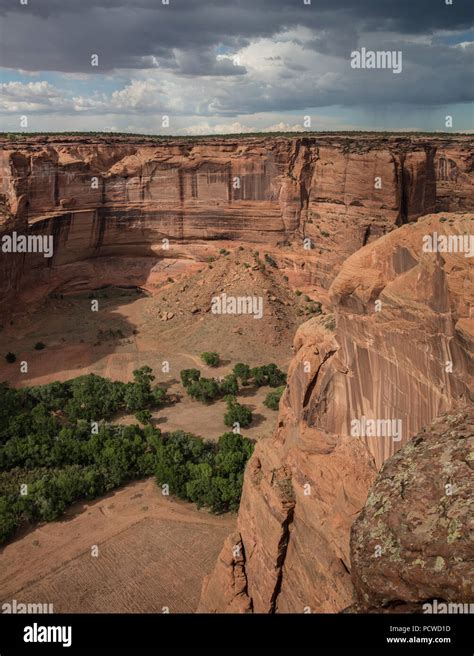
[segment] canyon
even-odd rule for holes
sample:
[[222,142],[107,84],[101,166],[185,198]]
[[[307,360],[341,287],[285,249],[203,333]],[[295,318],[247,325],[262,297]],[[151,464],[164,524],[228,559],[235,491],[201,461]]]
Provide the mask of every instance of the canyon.
[[322,300],[342,263],[354,251],[396,227],[435,210],[459,211],[473,208],[474,196],[472,177],[473,157],[468,136],[385,136],[366,134],[346,136],[336,135],[273,137],[260,136],[192,139],[72,135],[1,138],[0,225],[1,232],[54,236],[54,257],[47,262],[40,256],[18,254],[1,260],[0,295],[3,311],[8,312],[8,301],[21,295],[27,303],[34,300],[33,286],[51,291],[60,288],[83,289],[99,282],[113,284],[125,280],[144,284],[155,264],[157,269],[170,258],[186,263],[201,261],[215,254],[223,242],[238,242],[264,245],[286,271],[292,285],[319,290]]
[[[237,526],[225,541],[213,571],[203,581],[199,612],[339,612],[350,607],[356,612],[399,600],[415,604],[425,598],[427,587],[413,585],[409,596],[397,580],[393,563],[382,558],[378,570],[370,559],[370,490],[381,488],[390,498],[398,492],[384,483],[385,464],[410,449],[411,440],[444,413],[455,413],[472,404],[474,325],[471,309],[474,293],[471,259],[462,252],[424,252],[424,237],[435,234],[458,239],[472,232],[474,201],[474,157],[471,137],[459,135],[310,134],[298,136],[260,136],[185,138],[153,138],[134,136],[54,135],[1,138],[0,234],[52,235],[55,250],[52,259],[37,253],[0,253],[0,307],[3,324],[31,311],[52,294],[77,294],[109,285],[135,285],[156,296],[169,284],[177,286],[172,295],[181,300],[180,312],[162,302],[168,340],[179,340],[183,351],[189,336],[236,343],[234,354],[253,363],[270,342],[283,360],[295,327],[291,361],[274,434],[261,437],[247,466]],[[242,294],[256,287],[271,301],[266,330],[216,319],[212,325],[206,308],[221,279]],[[401,423],[401,440],[386,436],[353,436],[350,423],[364,419],[391,419]],[[275,276],[270,283],[251,266],[247,278],[236,270],[255,248],[275,262]],[[290,311],[294,292],[308,294],[322,304],[323,314],[296,322]],[[377,581],[389,572],[392,589],[379,594],[370,585],[371,571]],[[462,520],[457,546],[465,561],[466,521]],[[166,283],[171,273],[179,272],[179,283]],[[239,247],[233,251],[227,263],[218,253]],[[146,352],[158,347],[149,333]],[[388,502],[372,511],[391,509]]]
[[[473,370],[474,321],[470,313],[474,296],[473,269],[464,253],[426,254],[422,252],[422,236],[433,231],[459,235],[472,228],[473,213],[463,214],[431,215],[400,228],[361,249],[347,259],[329,290],[336,323],[328,326],[325,318],[316,317],[303,324],[296,333],[286,391],[280,403],[278,426],[273,438],[260,440],[247,466],[236,532],[227,539],[212,575],[204,583],[200,608],[201,612],[340,612],[354,602],[350,548],[351,527],[362,508],[380,467],[400,448],[438,415],[472,403],[474,384]],[[350,429],[350,419],[363,417],[400,419],[404,429],[401,442],[389,436],[354,437]],[[375,523],[366,519],[365,538],[358,546],[358,560],[373,568],[373,544],[378,538]],[[466,519],[458,535],[461,551],[472,552]],[[473,489],[473,472],[466,460],[466,488]],[[468,494],[453,500],[467,515]],[[390,526],[399,540],[408,540],[399,527]],[[418,514],[432,511],[418,500]],[[420,493],[420,480],[405,480]],[[435,488],[449,481],[445,472]],[[448,543],[431,560],[450,550]],[[455,465],[448,459],[445,463],[448,470]],[[393,489],[390,507],[396,507]],[[404,461],[398,459],[398,468],[403,471]]]

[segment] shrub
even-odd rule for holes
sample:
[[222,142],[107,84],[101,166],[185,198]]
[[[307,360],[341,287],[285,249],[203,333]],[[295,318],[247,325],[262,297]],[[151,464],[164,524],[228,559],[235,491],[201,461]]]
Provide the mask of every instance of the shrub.
[[251,376],[251,371],[249,365],[242,363],[238,363],[234,366],[233,371],[234,375],[238,377],[241,381],[243,385],[247,384]]
[[279,402],[282,395],[285,389],[285,386],[280,386],[273,391],[268,393],[264,401],[264,405],[270,409],[274,410],[278,410],[279,406]]
[[275,268],[277,268],[277,264],[276,262],[270,255],[266,254],[265,255],[265,261],[271,266]]
[[186,389],[189,395],[193,398],[202,402],[207,403],[211,402],[221,396],[221,391],[219,383],[214,379],[200,378],[200,379],[190,384]]
[[222,396],[231,395],[237,395],[239,387],[238,384],[237,376],[233,374],[228,374],[223,380],[220,384],[220,390]]
[[135,415],[136,419],[142,424],[146,425],[151,423],[152,415],[150,411],[146,410],[140,410],[135,413]]
[[254,383],[257,387],[268,385],[271,387],[278,387],[286,383],[286,374],[278,368],[276,364],[272,363],[270,364],[257,367],[251,369],[251,373]]
[[16,360],[16,356],[14,353],[10,352],[8,352],[5,357],[5,360],[9,363],[14,363]]
[[220,363],[220,357],[218,353],[214,352],[203,352],[200,357],[201,357],[202,361],[208,366],[213,367],[218,367]]
[[249,408],[238,403],[235,397],[229,396],[227,399],[227,412],[225,413],[224,420],[225,425],[231,427],[238,423],[240,427],[248,427],[252,421],[252,413]]
[[45,348],[45,344],[42,342],[37,342],[34,347],[35,350],[43,350]]
[[202,373],[197,369],[185,369],[180,372],[180,376],[182,383],[185,388],[189,386],[193,382],[198,381]]

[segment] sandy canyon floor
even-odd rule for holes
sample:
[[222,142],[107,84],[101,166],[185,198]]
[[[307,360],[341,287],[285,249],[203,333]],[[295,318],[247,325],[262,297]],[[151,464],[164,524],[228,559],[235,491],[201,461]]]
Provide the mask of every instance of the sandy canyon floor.
[[[183,429],[213,441],[227,430],[223,420],[226,407],[223,399],[207,406],[191,399],[181,385],[179,371],[196,366],[207,377],[225,376],[239,360],[252,366],[274,362],[286,371],[292,353],[291,344],[295,327],[305,319],[298,307],[305,305],[276,270],[267,267],[265,274],[251,266],[243,266],[240,253],[220,257],[216,263],[182,270],[181,266],[148,284],[144,289],[110,286],[91,292],[51,294],[28,310],[19,310],[0,333],[1,352],[13,351],[18,357],[14,366],[1,359],[0,378],[14,386],[39,385],[92,372],[114,380],[131,381],[133,369],[149,364],[157,378],[178,401],[153,412],[153,424],[164,432]],[[0,601],[11,601],[52,603],[56,612],[161,612],[161,607],[169,607],[170,612],[190,612],[196,609],[203,577],[212,569],[225,537],[233,530],[235,515],[215,516],[188,503],[162,496],[153,479],[130,484],[95,502],[74,505],[61,520],[23,531],[3,551],[0,568]],[[223,290],[230,294],[257,293],[265,298],[265,327],[251,316],[213,316],[209,311],[210,296]],[[269,388],[242,388],[238,399],[253,411],[253,422],[244,435],[255,440],[271,435],[278,415],[263,404]],[[198,355],[207,349],[219,352],[222,365],[214,369],[205,366]],[[115,423],[137,423],[133,416],[116,417]],[[28,372],[20,373],[19,361],[28,361]],[[99,547],[98,558],[90,555],[93,544]],[[91,311],[91,300],[98,300],[99,311]],[[34,345],[41,340],[47,348],[35,351]],[[169,371],[162,372],[164,363],[169,363]]]
[[55,612],[168,612],[172,613],[193,612],[198,604],[203,577],[211,571],[226,536],[235,526],[235,518],[229,515],[214,516],[205,511],[198,511],[193,505],[163,496],[153,480],[135,482],[96,501],[70,507],[60,521],[45,524],[27,532],[4,548],[0,562],[0,578],[1,602],[16,600],[23,603],[51,603]]

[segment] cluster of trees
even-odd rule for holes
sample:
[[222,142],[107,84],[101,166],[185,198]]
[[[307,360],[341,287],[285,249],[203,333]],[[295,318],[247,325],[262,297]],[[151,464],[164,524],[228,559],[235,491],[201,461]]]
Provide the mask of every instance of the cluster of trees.
[[[209,507],[216,513],[238,509],[244,468],[253,444],[242,436],[231,433],[222,436],[217,445],[207,443],[192,435],[181,432],[165,435],[149,424],[150,410],[166,400],[165,390],[151,384],[154,378],[148,366],[134,371],[134,381],[130,383],[113,382],[96,375],[81,376],[66,382],[12,390],[6,383],[0,384],[0,543],[5,542],[23,521],[51,521],[60,516],[68,505],[80,499],[92,499],[129,481],[155,474],[159,483],[169,485],[170,493]],[[116,412],[124,410],[133,412],[145,426],[120,426],[106,423]]]
[[229,432],[222,435],[216,444],[205,442],[192,434],[179,431],[164,436],[158,445],[156,477],[158,484],[169,486],[169,493],[196,503],[198,507],[205,506],[217,513],[238,510],[241,494],[245,465],[252,452],[253,443],[239,434]]
[[134,380],[130,383],[113,382],[96,375],[86,375],[64,382],[55,382],[48,385],[13,389],[4,383],[0,385],[0,541],[4,541],[22,521],[53,520],[62,513],[67,505],[79,498],[93,498],[127,481],[154,474],[156,441],[160,433],[150,426],[114,426],[103,423],[119,411],[135,412],[138,416],[151,416],[148,408],[157,407],[166,400],[165,390],[152,384],[154,377],[149,366],[134,371]]
[[267,365],[258,366],[251,369],[247,364],[241,363],[237,363],[234,367],[233,372],[242,383],[244,385],[253,385],[257,387],[266,386],[275,387],[279,387],[286,384],[286,374],[278,368],[276,364],[272,363]]
[[201,372],[197,369],[187,369],[180,372],[181,381],[187,392],[191,397],[204,403],[209,403],[217,399],[230,394],[235,395],[238,391],[238,383],[236,375],[230,374],[221,380],[201,377]]
[[217,399],[230,395],[235,396],[239,390],[239,381],[244,386],[252,385],[256,387],[267,386],[276,388],[286,384],[286,374],[273,363],[252,368],[248,364],[238,363],[233,367],[233,372],[221,380],[202,377],[199,369],[185,369],[180,372],[181,381],[187,392],[191,397],[204,403],[209,403]]
[[90,425],[82,419],[77,424],[61,428],[55,424],[56,418],[45,414],[42,408],[38,414],[34,408],[34,417],[27,435],[9,440],[0,447],[0,506],[0,543],[8,539],[17,526],[26,521],[52,521],[61,515],[68,505],[79,499],[93,499],[128,481],[153,475],[156,463],[156,444],[161,432],[151,427],[101,425],[96,433],[91,433]]

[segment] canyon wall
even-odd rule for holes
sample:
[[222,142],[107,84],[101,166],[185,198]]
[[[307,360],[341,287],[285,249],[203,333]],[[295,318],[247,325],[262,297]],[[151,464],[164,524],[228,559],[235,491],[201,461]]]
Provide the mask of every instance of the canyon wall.
[[[471,234],[474,214],[429,215],[412,224],[406,225],[359,250],[344,263],[330,290],[334,314],[315,318],[302,325],[296,334],[287,387],[280,403],[278,426],[274,437],[259,441],[246,469],[237,533],[227,540],[213,574],[204,582],[200,612],[338,612],[354,602],[349,544],[350,529],[362,507],[375,476],[382,463],[439,414],[472,401],[473,379],[474,323],[471,312],[474,295],[471,243],[463,238]],[[455,238],[459,252],[430,252],[424,248],[425,237],[434,233]],[[393,429],[366,436],[352,430],[364,419],[391,419],[400,430]]]
[[[150,257],[150,263],[163,258],[187,258],[200,260],[209,255],[219,240],[262,244],[275,251],[281,266],[295,272],[296,279],[327,290],[343,260],[358,248],[398,226],[436,208],[436,175],[447,189],[457,189],[450,198],[459,209],[472,204],[472,158],[468,159],[470,142],[464,138],[388,137],[364,134],[349,137],[340,135],[185,139],[154,139],[141,137],[43,136],[1,140],[1,166],[0,231],[54,235],[54,257],[48,261],[40,255],[15,254],[1,258],[0,299],[17,298],[20,290],[42,283],[52,289],[78,277],[79,268],[67,265],[109,257]],[[312,248],[304,248],[304,238],[310,238]],[[437,159],[436,150],[442,147],[443,159]],[[82,277],[87,278],[89,267],[83,266]],[[169,249],[163,248],[163,239],[169,239]]]

